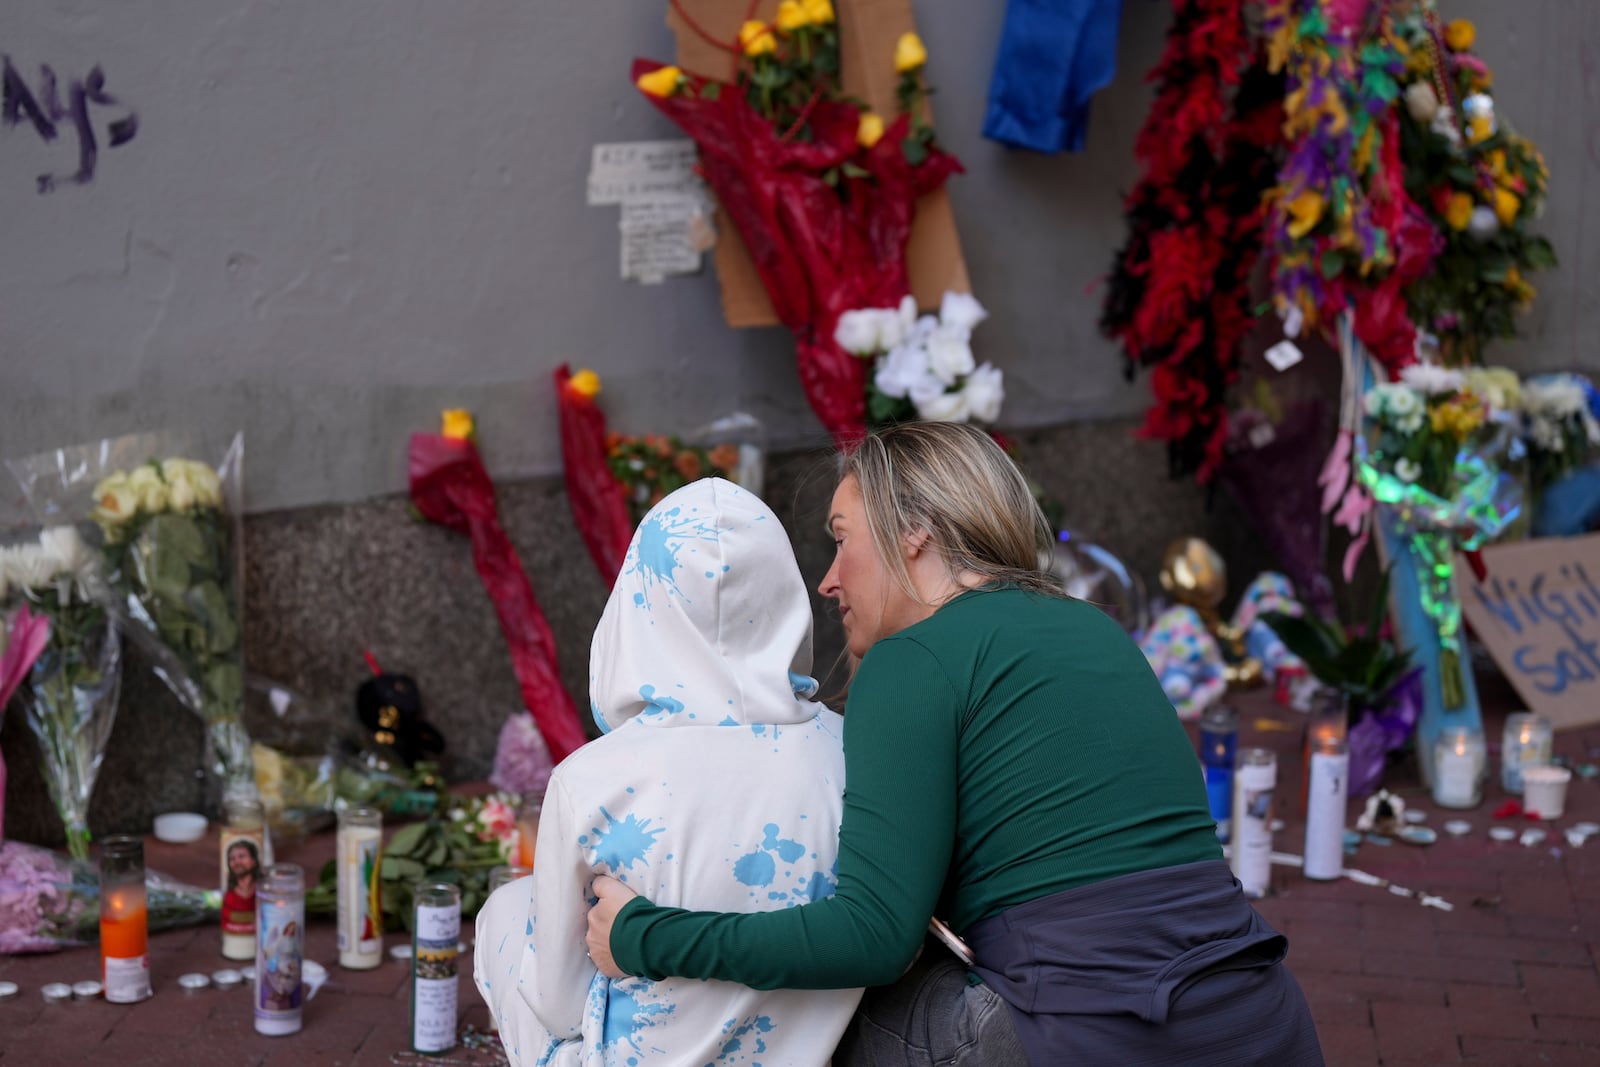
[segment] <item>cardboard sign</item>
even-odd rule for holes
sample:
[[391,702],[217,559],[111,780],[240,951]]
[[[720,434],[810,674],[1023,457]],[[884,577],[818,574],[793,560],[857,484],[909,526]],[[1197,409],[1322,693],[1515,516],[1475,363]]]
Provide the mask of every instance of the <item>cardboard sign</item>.
[[[840,36],[842,92],[859,98],[887,119],[898,113],[895,92],[898,77],[892,62],[899,35],[915,29],[910,0],[835,0]],[[687,71],[728,82],[733,76],[733,56],[713,41],[733,42],[745,18],[774,19],[779,0],[760,0],[752,15],[749,0],[682,0],[668,11],[667,22],[677,40],[677,65]],[[906,254],[910,286],[920,308],[937,308],[945,291],[971,292],[949,196],[942,188],[919,200]],[[779,324],[778,319],[739,233],[722,211],[718,211],[715,256],[725,319],[734,328]]]
[[1458,569],[1458,583],[1464,615],[1530,710],[1549,718],[1557,729],[1600,724],[1600,534],[1571,538],[1549,538],[1489,547],[1482,552],[1488,575],[1484,583],[1477,582],[1463,560]]

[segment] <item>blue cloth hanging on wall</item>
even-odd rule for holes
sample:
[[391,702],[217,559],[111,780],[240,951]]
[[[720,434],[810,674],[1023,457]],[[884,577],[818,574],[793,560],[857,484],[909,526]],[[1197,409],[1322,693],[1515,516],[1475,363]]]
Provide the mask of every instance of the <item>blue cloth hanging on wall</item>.
[[983,131],[985,137],[1012,146],[1041,152],[1082,151],[1085,142],[1090,100],[1114,75],[1122,0],[1009,0],[999,51],[994,69]]

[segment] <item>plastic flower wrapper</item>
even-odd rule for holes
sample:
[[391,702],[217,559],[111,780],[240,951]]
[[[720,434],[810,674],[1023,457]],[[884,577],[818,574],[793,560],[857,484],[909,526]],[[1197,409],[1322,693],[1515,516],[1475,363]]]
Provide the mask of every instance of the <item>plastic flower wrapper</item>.
[[19,681],[25,721],[38,742],[43,778],[62,821],[70,853],[78,860],[87,860],[90,835],[87,824],[88,805],[115,719],[120,680],[121,646],[117,631],[95,591],[101,579],[100,555],[84,543],[73,526],[44,529],[36,542],[0,547],[0,611],[20,605],[17,627],[37,644],[38,654]]
[[409,481],[412,504],[424,518],[470,538],[474,565],[498,618],[526,710],[533,717],[553,756],[560,761],[587,741],[573,703],[558,674],[555,640],[515,548],[500,523],[494,487],[474,441],[475,433],[470,415],[462,411],[445,411],[443,433],[411,435],[409,453]]
[[1597,391],[1587,378],[1574,374],[1546,374],[1532,378],[1523,384],[1520,400],[1524,437],[1529,454],[1532,486],[1537,493],[1544,490],[1586,463],[1589,456],[1600,447],[1600,421],[1590,408]]
[[[49,629],[48,621],[33,614],[28,605],[24,604],[14,612],[7,613],[0,609],[0,724],[3,724],[5,709],[12,695],[21,684],[48,641]],[[4,797],[7,774],[3,755],[0,755],[0,840],[4,835]],[[0,603],[4,602],[4,593],[0,591]]]
[[[12,841],[0,841],[0,954],[44,953],[97,942],[99,934],[99,875],[97,866],[51,850]],[[156,871],[147,870],[145,878],[149,929],[153,932],[216,920],[221,905],[221,891],[190,886]]]
[[633,531],[626,492],[610,465],[605,414],[595,401],[601,390],[600,377],[587,368],[575,374],[563,363],[553,373],[559,416],[565,487],[574,521],[608,590],[620,572]]
[[[425,820],[402,827],[392,835],[385,846],[380,865],[381,903],[386,931],[410,930],[414,917],[413,896],[417,884],[444,882],[460,886],[463,918],[474,916],[488,894],[488,878],[492,868],[510,863],[518,853],[519,833],[516,817],[522,799],[515,793],[500,792],[472,797],[449,795],[443,798],[440,809]],[[329,862],[321,871],[319,883],[307,892],[307,915],[333,916],[337,906],[337,876],[335,863]]]
[[241,602],[242,576],[242,435],[234,435],[227,446],[213,452],[194,434],[160,430],[47,452],[8,464],[42,523],[95,521],[103,563],[107,605],[119,625],[151,659],[154,669],[180,701],[205,721],[214,772],[220,776],[225,793],[255,794],[250,740],[242,724],[243,682]]

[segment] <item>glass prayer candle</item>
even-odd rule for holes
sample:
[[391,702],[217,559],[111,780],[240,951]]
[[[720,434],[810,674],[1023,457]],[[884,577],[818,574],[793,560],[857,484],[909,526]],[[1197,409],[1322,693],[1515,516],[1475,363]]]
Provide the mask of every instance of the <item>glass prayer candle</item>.
[[367,808],[350,808],[339,813],[336,842],[337,914],[339,964],[347,969],[373,969],[382,961],[383,940],[379,872],[382,838],[382,816],[378,810]]
[[517,815],[516,824],[518,835],[513,857],[514,865],[531,870],[534,866],[536,844],[543,793],[532,793],[523,803]]
[[102,960],[102,985],[106,1000],[115,1003],[130,1003],[148,998],[151,994],[148,948],[148,923],[142,838],[124,835],[107,837],[102,845],[100,876],[100,941]]
[[1475,807],[1482,802],[1486,772],[1486,745],[1481,731],[1466,726],[1444,727],[1435,742],[1433,800],[1442,807],[1462,809]]
[[256,956],[256,895],[261,871],[265,862],[265,815],[259,800],[231,798],[225,802],[225,823],[220,840],[220,883],[223,894],[221,910],[222,956],[234,960],[250,960]]
[[268,868],[257,893],[257,946],[254,989],[255,1002],[254,1015],[256,1032],[269,1036],[281,1036],[299,1032],[302,1027],[304,992],[302,977],[304,954],[305,898],[303,869],[296,864],[278,864]]
[[1550,762],[1553,746],[1553,727],[1549,720],[1531,713],[1524,712],[1510,715],[1506,720],[1502,742],[1501,784],[1506,793],[1519,794],[1523,792],[1522,771],[1526,767]]

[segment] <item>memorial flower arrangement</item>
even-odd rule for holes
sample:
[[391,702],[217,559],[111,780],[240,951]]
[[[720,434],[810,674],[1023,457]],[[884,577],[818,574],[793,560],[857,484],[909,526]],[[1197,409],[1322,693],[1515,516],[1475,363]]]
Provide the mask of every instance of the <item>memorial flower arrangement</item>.
[[499,621],[524,706],[513,714],[531,714],[552,756],[558,762],[587,741],[572,701],[559,677],[555,639],[514,546],[500,523],[495,488],[476,445],[476,427],[470,413],[457,409],[442,413],[440,433],[413,433],[408,449],[410,501],[420,517],[469,538],[474,566]]
[[655,434],[636,436],[608,433],[605,438],[606,457],[612,475],[623,488],[634,523],[642,519],[645,513],[668,494],[689,482],[708,476],[734,478],[740,459],[736,446],[725,444],[707,448],[687,444],[676,436]]
[[[426,819],[398,829],[385,845],[380,863],[381,903],[386,931],[410,930],[413,919],[413,895],[417,884],[443,882],[460,886],[463,917],[473,916],[486,898],[489,873],[495,867],[515,862],[521,840],[516,817],[522,799],[515,793],[498,792],[480,797],[444,796],[437,811]],[[334,862],[323,867],[318,884],[307,891],[307,915],[333,916],[337,907],[337,876]]]
[[841,315],[855,309],[895,306],[910,291],[905,254],[918,198],[936,189],[962,167],[940,147],[924,116],[926,49],[913,32],[901,36],[892,55],[869,57],[869,62],[892,64],[898,76],[897,116],[878,115],[842,93],[839,77],[839,27],[829,0],[787,0],[772,22],[745,21],[734,40],[717,42],[733,61],[728,82],[645,60],[633,63],[632,82],[654,105],[698,143],[701,172],[744,241],[780,321],[794,333],[801,380],[812,409],[837,440],[846,442],[865,428],[867,367],[837,344],[834,331]]
[[1450,497],[1459,489],[1457,457],[1464,450],[1470,451],[1484,443],[1492,429],[1490,405],[1486,397],[1469,389],[1464,372],[1418,362],[1402,369],[1399,381],[1375,385],[1363,398],[1364,411],[1375,430],[1371,454],[1372,464],[1379,473],[1390,475],[1402,486],[1413,485],[1437,497]]
[[[99,557],[70,525],[44,529],[36,542],[0,548],[0,617],[15,610],[16,657],[8,674],[21,695],[27,725],[38,743],[43,778],[62,822],[73,859],[87,860],[90,835],[87,824],[88,805],[116,715],[120,673],[121,645],[116,631],[95,591],[102,578]],[[0,712],[8,694],[6,683],[0,683]],[[31,645],[31,662],[21,662]]]
[[1485,341],[1516,335],[1516,313],[1528,309],[1537,294],[1527,276],[1557,264],[1551,242],[1530,232],[1530,224],[1542,214],[1549,174],[1541,153],[1497,114],[1491,70],[1472,50],[1477,30],[1467,19],[1443,24],[1431,7],[1399,22],[1404,63],[1401,117],[1402,151],[1407,194],[1424,209],[1441,242],[1429,272],[1408,285],[1406,296],[1411,317],[1418,327],[1435,335],[1450,362],[1460,364],[1480,361]]
[[1543,491],[1586,462],[1590,454],[1600,447],[1600,394],[1585,377],[1574,374],[1540,375],[1521,384],[1520,403],[1524,441],[1528,450],[1531,486],[1535,492]]
[[918,418],[929,421],[995,422],[1004,399],[1003,373],[988,362],[978,365],[971,347],[972,330],[989,316],[980,303],[968,294],[946,292],[938,316],[918,316],[914,300],[907,295],[896,307],[855,309],[840,316],[834,339],[846,352],[871,361],[873,369],[867,388],[867,418],[869,426],[882,426]]
[[[256,791],[250,741],[242,723],[244,689],[240,611],[241,537],[236,486],[233,500],[225,499],[224,474],[210,464],[181,455],[111,471],[94,484],[92,517],[102,530],[106,576],[121,615],[135,636],[156,652],[156,670],[180,700],[205,721],[215,769],[227,790]],[[223,465],[236,483],[242,444],[237,436]]]
[[[13,841],[0,841],[0,955],[53,952],[68,947],[95,943],[99,936],[99,874],[96,865],[50,850]],[[214,921],[220,909],[221,895],[218,889],[202,889],[182,883],[156,871],[146,871],[147,912],[150,932]]]

